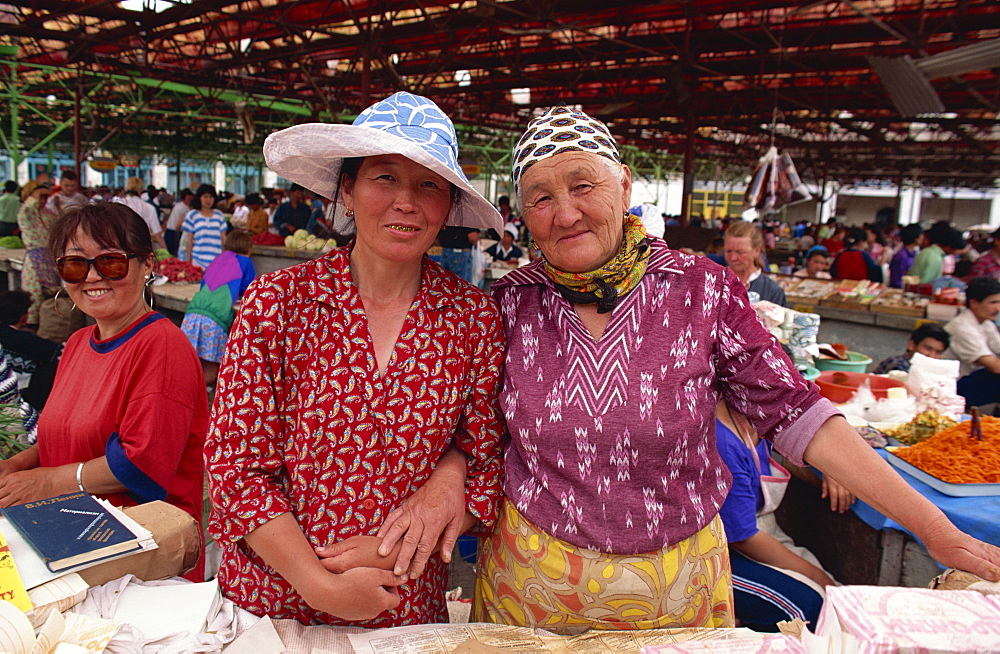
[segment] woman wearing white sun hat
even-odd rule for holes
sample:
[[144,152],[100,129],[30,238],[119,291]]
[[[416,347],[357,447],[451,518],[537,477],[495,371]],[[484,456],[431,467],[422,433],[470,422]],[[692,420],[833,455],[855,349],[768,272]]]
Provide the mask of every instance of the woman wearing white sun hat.
[[[352,125],[303,124],[270,135],[263,146],[268,166],[280,175],[334,201],[337,232],[357,232],[354,242],[321,258],[258,278],[247,292],[222,364],[206,455],[213,505],[210,529],[224,551],[218,580],[224,594],[255,614],[318,623],[382,627],[448,621],[444,595],[451,546],[459,532],[477,523],[492,527],[501,495],[501,421],[497,396],[504,344],[497,308],[484,293],[443,270],[425,255],[443,225],[501,229],[500,214],[469,185],[457,162],[458,142],[450,119],[429,99],[399,92],[364,111]],[[440,506],[438,489],[457,475],[465,476],[464,521],[452,520],[447,526],[430,514],[460,515],[462,506]],[[406,531],[401,552],[375,553],[387,523],[395,533]],[[366,552],[370,566],[341,570],[335,554]],[[430,556],[442,533],[440,556]]]

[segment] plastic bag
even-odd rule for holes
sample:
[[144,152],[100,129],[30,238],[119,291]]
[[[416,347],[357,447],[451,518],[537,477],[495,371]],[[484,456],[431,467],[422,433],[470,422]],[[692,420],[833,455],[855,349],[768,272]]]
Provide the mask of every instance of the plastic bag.
[[471,252],[471,283],[479,287],[484,279],[487,263],[486,257],[478,243],[473,245]]
[[790,156],[786,154],[778,155],[777,147],[771,146],[760,159],[745,193],[743,207],[744,211],[753,208],[762,213],[772,213],[785,206],[790,206],[811,199],[811,194],[801,180]]
[[955,360],[935,359],[914,352],[911,358],[911,365],[906,384],[909,392],[917,398],[917,407],[919,411],[933,410],[957,420],[964,412],[966,400],[957,394],[956,386],[960,371],[960,362]]

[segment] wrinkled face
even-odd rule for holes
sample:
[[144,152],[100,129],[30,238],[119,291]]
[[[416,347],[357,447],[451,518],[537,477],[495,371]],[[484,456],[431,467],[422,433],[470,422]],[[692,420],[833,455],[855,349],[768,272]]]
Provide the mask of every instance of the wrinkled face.
[[970,310],[977,318],[980,322],[991,321],[995,321],[1000,313],[1000,294],[994,294],[987,297],[981,301],[975,300],[969,300],[969,306]]
[[820,272],[825,271],[827,266],[827,257],[820,255],[815,255],[810,257],[806,264],[806,268],[809,276],[814,277]]
[[362,162],[355,181],[345,177],[342,186],[346,208],[354,211],[357,234],[356,248],[372,253],[387,261],[403,262],[421,258],[433,242],[448,217],[451,207],[451,185],[449,180],[400,154],[367,157]]
[[931,358],[940,359],[946,348],[945,344],[941,341],[934,338],[928,337],[921,340],[919,344],[914,344],[912,338],[908,344],[908,351],[912,352],[916,352]]
[[[113,322],[127,315],[136,308],[137,304],[143,302],[142,296],[145,278],[152,270],[152,255],[145,261],[130,258],[128,274],[121,280],[108,280],[101,277],[92,264],[88,270],[87,277],[80,283],[65,283],[66,290],[72,300],[81,311],[94,318],[99,325]],[[122,249],[104,247],[99,244],[85,232],[79,230],[68,242],[64,254],[92,259],[101,254],[115,252],[124,253]]]
[[756,262],[760,254],[760,248],[753,246],[750,237],[743,236],[739,237],[733,236],[725,236],[724,257],[729,267],[740,277],[744,277],[752,273],[756,266]]
[[623,236],[623,223],[631,192],[631,175],[627,166],[621,166],[624,175],[620,177],[599,155],[577,151],[571,151],[543,159],[531,166],[521,178],[520,191],[524,219],[535,241],[550,265],[567,272],[587,272],[600,268],[618,252]]

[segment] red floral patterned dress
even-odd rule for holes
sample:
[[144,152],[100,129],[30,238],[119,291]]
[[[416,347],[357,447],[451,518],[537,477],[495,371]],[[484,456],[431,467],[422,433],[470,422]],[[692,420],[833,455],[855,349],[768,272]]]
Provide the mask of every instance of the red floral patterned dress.
[[213,505],[209,529],[224,551],[218,579],[224,595],[255,614],[297,619],[306,624],[352,624],[371,628],[446,621],[446,565],[435,555],[423,576],[400,587],[401,605],[369,621],[350,623],[310,608],[285,580],[266,565],[242,540],[248,532],[285,512],[291,512],[313,546],[329,545],[355,535],[374,535],[387,515],[422,485],[452,441],[468,456],[467,509],[491,529],[501,497],[501,416],[497,397],[504,345],[498,309],[488,296],[424,258],[420,290],[407,316],[384,377],[379,374],[365,313],[349,271],[349,249],[341,248],[324,257],[258,278],[248,289],[223,360],[205,456]]

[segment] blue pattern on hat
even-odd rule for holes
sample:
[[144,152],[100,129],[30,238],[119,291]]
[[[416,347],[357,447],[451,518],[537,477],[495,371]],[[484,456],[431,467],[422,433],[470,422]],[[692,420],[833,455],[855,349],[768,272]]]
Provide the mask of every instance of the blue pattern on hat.
[[364,110],[353,122],[353,126],[361,126],[379,130],[415,143],[466,181],[468,181],[458,163],[458,139],[453,124],[446,114],[435,104],[426,98],[405,92],[398,92]]

